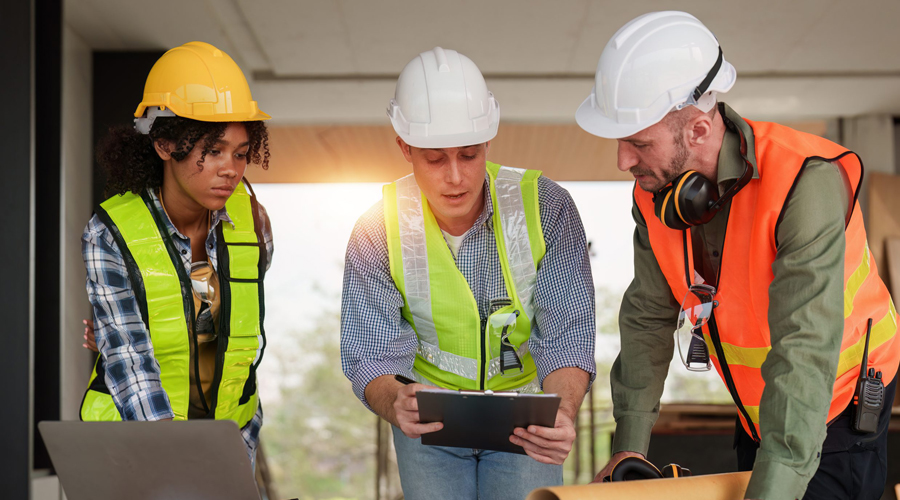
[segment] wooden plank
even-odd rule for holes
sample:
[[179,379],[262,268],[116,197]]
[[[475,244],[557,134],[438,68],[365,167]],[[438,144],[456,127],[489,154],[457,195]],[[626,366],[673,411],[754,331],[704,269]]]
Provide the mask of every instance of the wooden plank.
[[[396,134],[389,124],[379,125],[318,125],[274,126],[269,128],[270,168],[266,171],[251,166],[246,175],[252,183],[311,183],[390,182],[411,172],[411,167],[404,159],[396,143]],[[592,136],[573,123],[502,123],[498,135],[491,143],[488,160],[510,166],[541,170],[550,178],[559,181],[633,181],[632,175],[617,169],[616,141]],[[827,128],[823,121],[790,123],[792,127],[823,136]]]
[[[275,183],[322,182],[390,182],[411,172],[411,167],[404,159],[396,143],[396,135],[390,125],[371,126],[363,125],[321,125],[312,126],[271,127],[269,131],[270,165],[267,171],[251,167],[246,175],[251,182]],[[616,142],[589,135],[573,124],[504,124],[499,135],[491,143],[488,160],[516,167],[543,170],[547,176],[556,180],[615,180],[632,181],[632,175],[616,170]]]

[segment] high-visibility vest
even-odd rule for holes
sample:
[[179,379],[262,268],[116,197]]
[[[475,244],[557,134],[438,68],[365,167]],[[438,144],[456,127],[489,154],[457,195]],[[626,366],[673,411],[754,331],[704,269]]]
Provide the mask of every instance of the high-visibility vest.
[[[831,421],[849,405],[859,373],[869,318],[873,320],[867,365],[882,371],[885,384],[893,379],[900,361],[900,344],[897,340],[897,314],[889,292],[880,278],[867,243],[862,214],[857,199],[863,173],[861,161],[856,154],[830,141],[776,124],[746,120],[754,132],[756,160],[759,178],[751,180],[731,201],[715,300],[718,304],[703,331],[713,363],[728,387],[737,406],[744,428],[755,440],[759,441],[759,405],[764,386],[760,369],[771,349],[770,332],[767,316],[770,302],[769,287],[774,277],[772,267],[778,248],[777,231],[781,216],[791,196],[793,187],[810,160],[823,160],[834,164],[850,186],[850,207],[845,230],[844,282],[844,324],[840,356],[827,421]],[[651,247],[675,298],[679,300],[687,294],[689,285],[693,283],[694,269],[690,231],[670,230],[655,216],[652,195],[635,186],[634,198],[647,225]],[[688,305],[697,305],[697,298],[692,296]]]
[[[413,373],[421,382],[451,389],[540,391],[534,363],[528,348],[534,318],[533,299],[537,268],[546,251],[541,225],[537,186],[541,171],[511,168],[487,162],[493,211],[493,231],[506,289],[510,304],[500,308],[482,323],[475,298],[465,278],[458,268],[426,199],[422,194],[412,174],[384,187],[383,202],[391,275],[405,301],[400,314],[416,331],[418,344]],[[521,373],[500,374],[498,324],[515,311],[519,312],[510,340],[525,367]]]
[[[155,359],[160,366],[160,378],[176,420],[186,420],[188,416],[190,389],[190,331],[195,317],[191,281],[167,231],[163,216],[147,193],[129,193],[112,197],[101,204],[96,213],[109,229],[122,253],[145,326],[149,331]],[[263,287],[267,255],[255,198],[241,182],[226,203],[226,210],[233,223],[222,222],[217,227],[217,256],[221,303],[219,312],[216,363],[213,381],[209,418],[234,420],[241,428],[252,419],[258,408],[256,371],[265,349]],[[99,355],[81,406],[81,419],[87,421],[109,421],[122,419],[105,384],[103,358]]]

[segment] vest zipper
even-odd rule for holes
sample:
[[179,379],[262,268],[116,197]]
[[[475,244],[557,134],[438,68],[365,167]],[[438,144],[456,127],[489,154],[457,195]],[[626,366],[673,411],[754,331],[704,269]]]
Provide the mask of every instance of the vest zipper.
[[485,368],[487,358],[486,353],[486,330],[487,318],[480,320],[481,332],[481,365],[479,369],[481,373],[480,382],[480,390],[485,390],[486,378],[487,374]]

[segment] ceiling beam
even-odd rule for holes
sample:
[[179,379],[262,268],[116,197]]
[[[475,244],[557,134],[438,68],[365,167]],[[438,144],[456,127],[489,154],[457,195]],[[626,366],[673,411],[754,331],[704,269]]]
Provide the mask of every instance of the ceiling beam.
[[[759,120],[779,121],[818,120],[875,113],[900,115],[900,76],[818,78],[814,77],[745,78],[740,75],[734,89],[719,97],[744,117]],[[322,124],[370,124],[379,125],[388,123],[385,110],[395,91],[395,79],[371,80],[307,80],[301,81],[277,80],[252,82],[251,87],[261,109],[273,116],[272,123],[277,125]],[[487,84],[499,101],[504,122],[553,122],[561,124],[574,124],[575,110],[590,93],[594,83],[593,78],[577,79],[532,79],[522,80],[488,79]]]

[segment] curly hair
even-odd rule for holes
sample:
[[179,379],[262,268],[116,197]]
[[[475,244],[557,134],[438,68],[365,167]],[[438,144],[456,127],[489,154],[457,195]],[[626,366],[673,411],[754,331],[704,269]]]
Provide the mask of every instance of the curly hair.
[[[203,148],[197,164],[202,169],[207,154],[225,133],[229,122],[205,122],[179,117],[160,117],[155,120],[148,136],[138,133],[130,126],[112,127],[98,146],[97,161],[107,174],[106,195],[123,194],[129,191],[138,193],[147,188],[155,188],[161,186],[163,179],[163,162],[152,145],[158,140],[167,140],[176,146],[170,153],[176,161],[184,161],[198,143]],[[241,122],[245,126],[249,140],[248,161],[267,170],[270,157],[267,126],[261,121]]]

